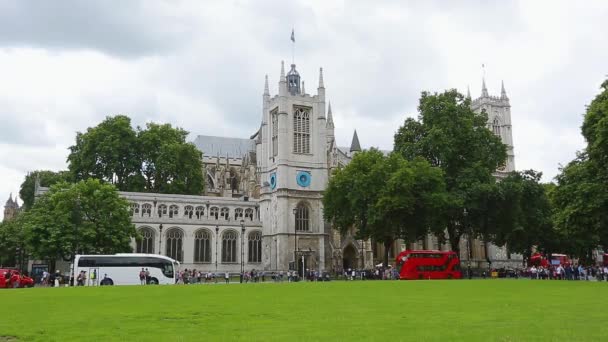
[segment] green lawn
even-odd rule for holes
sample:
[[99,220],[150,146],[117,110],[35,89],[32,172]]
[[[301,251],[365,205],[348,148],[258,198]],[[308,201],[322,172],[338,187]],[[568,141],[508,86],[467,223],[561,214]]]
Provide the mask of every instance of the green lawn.
[[347,340],[418,341],[473,341],[604,341],[608,340],[608,283],[576,281],[484,280],[461,281],[367,281],[316,283],[286,283],[111,287],[85,288],[45,288],[1,290],[0,340],[89,341],[121,340],[126,341],[280,340],[323,341]]

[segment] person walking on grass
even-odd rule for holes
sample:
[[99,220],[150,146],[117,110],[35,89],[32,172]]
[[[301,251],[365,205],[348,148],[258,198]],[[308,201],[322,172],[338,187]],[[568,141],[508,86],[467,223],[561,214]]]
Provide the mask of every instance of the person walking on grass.
[[229,273],[227,272],[226,271],[224,276],[225,278],[225,283],[228,284],[229,282]]
[[146,285],[146,273],[143,267],[139,273],[140,285]]

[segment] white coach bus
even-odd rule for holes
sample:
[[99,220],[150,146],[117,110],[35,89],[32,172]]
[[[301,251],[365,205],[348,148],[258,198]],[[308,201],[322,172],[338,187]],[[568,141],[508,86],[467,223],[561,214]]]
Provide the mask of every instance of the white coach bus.
[[153,254],[145,254],[123,253],[125,254],[103,255],[76,255],[74,263],[73,272],[74,285],[76,285],[79,274],[83,273],[84,282],[80,285],[90,286],[103,285],[138,285],[142,283],[139,277],[141,269],[149,271],[149,276],[147,280],[148,284],[176,284],[176,275],[179,269],[179,262],[175,260],[165,256]]

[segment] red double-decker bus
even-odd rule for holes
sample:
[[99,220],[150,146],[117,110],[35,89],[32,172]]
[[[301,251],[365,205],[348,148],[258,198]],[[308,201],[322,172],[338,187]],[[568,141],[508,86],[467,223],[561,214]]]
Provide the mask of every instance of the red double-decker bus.
[[405,279],[409,280],[418,279],[460,279],[462,275],[460,268],[460,261],[456,253],[452,251],[422,250],[407,250],[402,252],[397,256],[396,261],[397,269],[400,275],[400,279]]

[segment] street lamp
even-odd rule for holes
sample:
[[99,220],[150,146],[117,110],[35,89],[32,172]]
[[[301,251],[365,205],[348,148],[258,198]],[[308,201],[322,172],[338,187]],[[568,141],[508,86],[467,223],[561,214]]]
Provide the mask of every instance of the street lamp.
[[219,227],[217,224],[215,228],[216,233],[215,240],[215,277],[217,277],[218,263],[218,249],[219,231]]
[[295,266],[297,271],[297,266],[296,266],[298,262],[297,257],[297,243],[298,245],[297,236],[297,214],[298,210],[297,207],[292,209],[292,211],[294,215],[294,268]]
[[240,278],[241,284],[243,279],[244,273],[244,239],[245,229],[244,220],[242,219],[240,220],[241,228],[241,233],[242,231],[241,238],[241,276]]
[[162,233],[163,229],[163,225],[162,222],[159,226],[159,247],[158,254],[161,255],[162,253],[161,249]]
[[[467,274],[469,279],[473,278],[472,277],[471,272],[471,262],[470,257],[471,259],[470,248],[470,244],[471,240],[470,239],[470,234],[467,234],[467,243],[466,241],[467,249]],[[465,207],[463,210],[463,219],[464,229],[467,230],[466,221],[468,215],[468,211]]]

